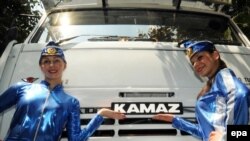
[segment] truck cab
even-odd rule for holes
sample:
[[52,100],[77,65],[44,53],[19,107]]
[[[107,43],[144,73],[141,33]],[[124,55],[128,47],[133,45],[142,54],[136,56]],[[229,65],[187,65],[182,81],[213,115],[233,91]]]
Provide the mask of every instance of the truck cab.
[[[86,125],[98,110],[103,107],[121,111],[127,115],[127,119],[118,121],[106,118],[104,122],[89,140],[94,141],[150,141],[154,140],[161,141],[193,141],[198,140],[186,133],[173,128],[171,124],[152,120],[153,115],[159,113],[171,113],[182,117],[192,122],[196,122],[194,110],[197,94],[207,80],[195,74],[189,60],[185,54],[185,50],[179,43],[184,40],[209,40],[213,42],[221,54],[222,58],[230,68],[234,70],[239,79],[249,87],[250,83],[250,43],[248,39],[229,16],[219,12],[219,8],[225,4],[225,0],[208,1],[198,0],[125,0],[96,0],[86,1],[77,0],[67,3],[61,3],[56,7],[47,12],[40,20],[38,24],[23,43],[10,42],[4,52],[0,60],[0,94],[13,84],[22,81],[37,83],[44,79],[39,67],[39,59],[41,50],[50,41],[58,42],[64,51],[67,62],[67,68],[64,73],[63,82],[66,92],[80,100],[81,122],[82,128]],[[12,108],[0,114],[0,139],[4,139],[16,107]],[[67,134],[63,131],[62,140],[67,140]]]

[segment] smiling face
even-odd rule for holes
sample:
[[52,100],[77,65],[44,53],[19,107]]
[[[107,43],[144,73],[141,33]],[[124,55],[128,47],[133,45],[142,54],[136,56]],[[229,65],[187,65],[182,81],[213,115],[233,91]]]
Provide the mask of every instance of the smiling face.
[[66,66],[66,64],[60,57],[56,56],[43,56],[41,59],[40,67],[45,77],[45,80],[49,82],[60,83],[61,83],[62,79],[62,75],[64,70],[65,70]]
[[193,56],[190,60],[194,69],[197,74],[203,77],[207,77],[209,78],[213,77],[217,70],[219,66],[219,58],[220,60],[219,53],[217,51],[213,51],[213,53],[211,53],[207,51],[201,51],[203,52],[199,52],[194,55]]

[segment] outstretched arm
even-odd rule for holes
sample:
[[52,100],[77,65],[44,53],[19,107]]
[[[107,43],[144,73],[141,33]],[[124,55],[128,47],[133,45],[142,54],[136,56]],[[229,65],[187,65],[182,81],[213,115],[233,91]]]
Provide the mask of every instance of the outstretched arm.
[[153,118],[153,119],[167,122],[171,122],[171,124],[174,117],[174,115],[170,114],[156,114],[158,115],[154,115]]
[[81,129],[80,118],[80,110],[79,102],[76,100],[75,100],[73,105],[74,105],[70,111],[70,114],[69,119],[66,126],[68,135],[68,140],[71,141],[86,141],[99,127],[102,123],[104,119],[104,117],[106,117],[114,119],[124,119],[125,117],[125,115],[123,113],[117,112],[107,109],[104,108],[98,111],[98,112],[91,120],[87,125],[85,128]]
[[103,108],[102,109],[98,111],[98,114],[104,117],[115,119],[119,119],[120,120],[126,118],[125,114],[121,113],[122,112],[117,112],[109,109]]
[[199,125],[197,124],[192,123],[183,119],[179,117],[177,117],[171,114],[158,114],[152,117],[154,118],[152,119],[159,120],[172,123],[172,126],[177,129],[187,132],[190,134],[191,134],[195,137],[199,138],[200,140],[202,137],[202,132]]
[[0,95],[0,113],[9,108],[17,103],[18,99],[17,89],[23,85],[21,83],[17,83],[19,84],[13,85],[4,92],[1,94]]

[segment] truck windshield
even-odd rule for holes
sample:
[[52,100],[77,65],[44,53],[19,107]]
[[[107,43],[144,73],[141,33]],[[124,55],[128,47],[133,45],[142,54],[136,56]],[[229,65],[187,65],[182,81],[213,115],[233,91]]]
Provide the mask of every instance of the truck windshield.
[[41,27],[32,39],[31,42],[36,43],[36,42],[43,43],[50,41],[50,40],[59,41],[66,39],[66,41],[71,43],[101,41],[146,41],[167,42],[178,42],[187,39],[210,40],[216,43],[231,44],[241,44],[237,39],[229,23],[229,19],[223,16],[201,13],[177,11],[147,10],[139,9],[135,10],[127,9],[119,10],[98,10],[82,10],[61,12],[63,11],[50,13]]

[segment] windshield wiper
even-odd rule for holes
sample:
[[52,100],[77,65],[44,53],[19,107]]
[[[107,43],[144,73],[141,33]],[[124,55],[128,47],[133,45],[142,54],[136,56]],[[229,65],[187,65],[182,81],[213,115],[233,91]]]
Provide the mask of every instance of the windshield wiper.
[[88,39],[88,41],[157,41],[155,40],[150,38],[140,37],[141,36],[137,37],[124,36],[110,35],[97,35],[87,34],[83,34],[81,35],[74,36],[67,38],[58,40],[58,41],[55,43],[60,44],[64,42],[69,41],[82,36],[96,36],[98,37],[93,37]]
[[76,36],[75,36],[63,39],[58,40],[57,43],[60,44],[67,41],[77,38],[83,35],[78,35]]
[[119,41],[119,36],[113,35],[112,36],[108,36],[94,37],[87,40],[89,41]]
[[82,35],[78,35],[70,37],[63,39],[58,40],[57,43],[60,44],[64,42],[72,40],[79,37],[86,36],[102,36],[104,35],[100,35],[86,34],[80,34]]
[[156,40],[148,38],[142,37],[137,37],[123,36],[111,35],[113,36],[108,36],[94,37],[87,40],[90,41],[154,41]]
[[[211,40],[214,44],[229,45],[238,45],[238,46],[242,45],[240,42],[236,41],[229,40],[223,39],[217,40],[219,39],[212,40],[214,39],[210,39],[210,42]],[[196,41],[192,39],[187,39],[185,40],[184,40],[178,43],[177,47],[180,47],[180,45],[187,41]]]
[[223,39],[225,40],[210,40],[215,44],[219,44],[232,45],[242,45],[240,42],[236,41],[229,40]]

